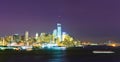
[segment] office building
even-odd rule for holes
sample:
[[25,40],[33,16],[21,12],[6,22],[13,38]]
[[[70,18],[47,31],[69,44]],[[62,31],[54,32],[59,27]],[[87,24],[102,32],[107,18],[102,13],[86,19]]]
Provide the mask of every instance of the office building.
[[60,42],[61,40],[62,42],[62,28],[60,23],[57,23],[57,36]]
[[28,41],[29,37],[29,32],[27,30],[25,33],[25,41]]

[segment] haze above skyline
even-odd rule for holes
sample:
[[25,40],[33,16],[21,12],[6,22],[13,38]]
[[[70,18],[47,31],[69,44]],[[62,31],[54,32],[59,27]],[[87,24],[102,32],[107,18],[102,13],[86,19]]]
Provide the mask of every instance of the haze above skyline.
[[[31,34],[35,34],[36,32],[40,33],[43,32],[52,33],[53,29],[55,29],[57,23],[61,23],[62,25],[63,31],[67,32],[67,33],[76,38],[82,40],[95,40],[93,41],[100,40],[109,40],[107,39],[114,40],[120,40],[120,1],[118,0],[0,0],[0,36],[9,35],[9,33],[13,34],[17,33],[22,34],[24,34],[25,31],[29,31]],[[60,16],[60,20],[59,18]]]

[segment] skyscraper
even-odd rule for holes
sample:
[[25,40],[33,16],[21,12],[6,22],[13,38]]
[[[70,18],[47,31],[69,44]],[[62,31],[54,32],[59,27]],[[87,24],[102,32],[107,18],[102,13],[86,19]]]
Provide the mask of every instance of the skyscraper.
[[52,38],[53,43],[56,43],[57,35],[57,29],[54,29],[53,32],[52,36],[53,34],[53,40]]
[[20,37],[19,34],[15,34],[13,35],[13,39],[15,42],[19,42],[20,41]]
[[57,23],[57,36],[60,42],[61,40],[62,42],[62,28],[60,23]]
[[29,37],[29,32],[27,30],[25,33],[25,41],[28,41]]
[[64,41],[67,34],[66,32],[62,32],[62,41]]
[[35,38],[38,42],[39,33],[36,33]]
[[55,29],[54,28],[53,33],[54,38],[57,38],[57,29]]

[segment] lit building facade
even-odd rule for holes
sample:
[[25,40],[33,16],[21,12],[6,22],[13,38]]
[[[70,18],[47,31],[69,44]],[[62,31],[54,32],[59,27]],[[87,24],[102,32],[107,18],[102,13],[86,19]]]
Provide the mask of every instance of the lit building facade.
[[28,41],[29,37],[29,32],[27,30],[25,33],[25,41]]
[[19,42],[20,41],[20,37],[19,34],[15,34],[13,35],[13,39],[15,42]]
[[53,43],[56,43],[57,35],[57,29],[54,29],[52,34],[53,36],[53,41],[52,39]]
[[37,39],[38,41],[39,33],[36,33],[35,37],[36,41]]
[[61,40],[62,42],[62,28],[60,23],[57,23],[57,36],[60,42]]
[[55,29],[54,28],[53,33],[54,38],[57,38],[57,29]]
[[67,33],[66,32],[62,32],[62,41],[64,41],[66,37]]

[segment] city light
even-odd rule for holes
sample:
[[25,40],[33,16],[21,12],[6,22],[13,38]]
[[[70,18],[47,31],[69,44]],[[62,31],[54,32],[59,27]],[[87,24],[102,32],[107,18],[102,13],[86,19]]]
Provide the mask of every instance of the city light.
[[[16,34],[11,35],[3,37],[0,37],[0,45],[3,46],[8,46],[6,47],[2,47],[0,49],[5,50],[3,49],[8,49],[7,47],[10,47],[14,46],[13,50],[14,49],[19,50],[23,49],[21,50],[27,50],[29,51],[33,49],[31,48],[40,48],[38,49],[45,48],[50,48],[55,49],[53,48],[59,49],[60,47],[60,49],[64,48],[75,47],[81,47],[90,46],[88,45],[93,46],[97,46],[102,45],[111,46],[113,47],[120,46],[120,44],[118,43],[112,43],[112,41],[108,41],[108,43],[104,44],[105,43],[101,44],[100,44],[92,42],[87,41],[81,42],[80,40],[76,40],[71,36],[62,30],[63,26],[62,28],[62,24],[58,23],[57,22],[56,28],[51,32],[53,33],[43,33],[45,32],[39,33],[38,32],[33,36],[28,35],[31,33],[28,31],[25,32],[24,35]],[[15,48],[17,47],[21,47],[21,49]],[[95,51],[94,51],[94,53],[99,53]]]
[[113,51],[93,51],[93,53],[98,54],[107,54],[116,53]]
[[[74,39],[65,32],[62,32],[62,25],[59,23],[57,23],[56,27],[53,31],[53,33],[36,33],[35,36],[30,36],[29,34],[30,32],[29,31],[25,31],[25,34],[23,35],[18,34],[10,35],[5,37],[1,37],[0,41],[0,45],[2,46],[6,46],[10,47],[13,46],[20,47],[24,50],[27,49],[25,50],[30,50],[34,47],[44,48],[48,47],[46,48],[51,48],[56,47],[58,49],[58,46],[61,46],[59,48],[62,48],[69,47],[73,42],[74,44],[73,40]],[[18,50],[17,48],[16,50]],[[69,43],[66,43],[67,42]]]

